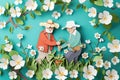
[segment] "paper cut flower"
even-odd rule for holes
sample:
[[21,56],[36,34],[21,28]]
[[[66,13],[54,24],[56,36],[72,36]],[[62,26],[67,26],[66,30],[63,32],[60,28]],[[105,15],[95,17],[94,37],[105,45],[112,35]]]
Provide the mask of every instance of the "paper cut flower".
[[96,17],[97,13],[97,12],[96,8],[92,7],[88,9],[88,13],[89,11],[88,16],[90,17],[94,17],[92,18]]
[[6,22],[4,21],[5,22],[0,22],[0,29],[2,29],[6,27]]
[[5,10],[5,8],[1,6],[0,7],[0,15],[4,14]]
[[107,11],[103,11],[103,13],[99,13],[99,17],[98,15],[99,18],[99,22],[106,25],[110,24],[112,20],[112,15],[109,15],[111,14]]
[[19,33],[18,35],[17,33],[17,37],[20,41],[23,37],[23,34]]
[[25,63],[25,62],[21,56],[19,55],[13,55],[12,58],[11,62],[10,60],[10,64],[13,68],[14,67],[15,70],[20,69],[22,68],[20,67],[23,67]]
[[69,72],[70,76],[70,78],[77,78],[78,76],[78,71],[77,70],[73,70]]
[[25,5],[27,10],[29,11],[33,11],[36,10],[37,6],[38,6],[37,2],[32,0],[28,0]]
[[22,0],[15,0],[14,3],[15,5],[22,4]]
[[104,4],[105,7],[109,7],[109,8],[113,7],[113,0],[103,0]]
[[57,19],[62,15],[59,13],[60,12],[54,11],[52,15],[52,18],[53,16],[56,20]]
[[10,73],[9,71],[9,78],[12,80],[17,78],[17,73],[15,71],[11,71]]
[[63,67],[60,66],[59,68],[55,70],[55,71],[56,76],[54,77],[60,80],[64,80],[68,77],[66,77],[68,74],[68,70],[67,70]]
[[9,62],[8,59],[3,58],[1,59],[0,60],[0,68],[3,68],[1,69],[6,70],[8,67]]
[[6,44],[4,48],[4,49],[6,52],[10,52],[12,50],[13,46],[12,44]]
[[73,9],[66,9],[65,13],[68,15],[72,15],[73,11]]
[[32,78],[34,76],[35,72],[32,70],[28,70],[26,74],[27,77]]
[[10,11],[11,17],[15,17],[13,18],[17,17],[20,17],[21,15],[21,9],[19,7],[13,8],[14,7],[10,8]]
[[51,79],[53,74],[53,73],[50,69],[46,69],[42,71],[43,78],[47,79]]

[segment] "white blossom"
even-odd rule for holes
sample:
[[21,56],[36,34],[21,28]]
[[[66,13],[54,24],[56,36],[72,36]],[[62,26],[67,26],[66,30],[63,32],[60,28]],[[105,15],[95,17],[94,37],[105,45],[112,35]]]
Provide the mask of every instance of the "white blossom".
[[120,3],[118,2],[116,2],[116,7],[119,8],[120,8]]
[[30,44],[28,44],[27,47],[27,49],[32,49],[32,45]]
[[103,60],[104,59],[97,59],[96,62],[96,67],[100,67],[99,68],[103,67],[103,63],[104,65]]
[[118,64],[120,61],[118,57],[116,56],[114,56],[111,60],[111,61],[113,64],[114,65]]
[[112,20],[112,15],[109,15],[111,14],[107,11],[103,11],[103,13],[99,13],[99,17],[98,15],[99,18],[99,22],[106,25],[110,24]]
[[60,12],[54,11],[52,15],[52,18],[53,16],[56,20],[57,19],[62,15],[59,13]]
[[9,71],[9,78],[12,80],[17,78],[17,73],[15,71],[11,71],[10,73]]
[[6,27],[6,22],[4,21],[5,22],[0,22],[0,29],[2,29]]
[[92,42],[89,40],[85,40],[86,45],[87,44],[90,44]]
[[70,0],[62,0],[63,2],[70,3],[72,1]]
[[10,11],[11,16],[15,18],[16,17],[20,17],[21,15],[21,9],[18,7],[14,7],[16,8],[12,7],[11,6]]
[[30,78],[32,78],[33,77],[35,73],[34,70],[29,70],[26,72],[26,76]]
[[0,68],[3,68],[1,69],[6,70],[8,67],[9,62],[8,59],[3,58],[1,59],[0,60]]
[[83,59],[87,59],[88,57],[88,53],[84,52],[83,54],[82,52],[82,57]]
[[78,76],[78,71],[77,70],[73,70],[69,72],[70,76],[70,78],[77,78]]
[[32,11],[36,10],[37,6],[38,6],[37,2],[32,0],[28,0],[25,5],[27,10]]
[[43,78],[47,79],[51,79],[53,74],[53,73],[49,68],[42,71]]
[[95,50],[98,54],[99,53],[101,52],[101,48],[97,47],[96,46]]
[[93,67],[95,66],[89,65],[87,67],[86,65],[83,69],[83,73],[84,71],[83,76],[84,78],[89,80],[93,80],[96,75],[97,75],[97,70]]
[[4,14],[5,10],[5,8],[1,6],[0,7],[0,15]]
[[97,12],[96,8],[92,7],[88,9],[89,14],[87,15],[90,17],[94,17],[92,18],[96,17],[97,13]]
[[19,33],[18,35],[17,33],[17,37],[20,41],[23,37],[23,34]]
[[60,66],[59,68],[55,70],[55,74],[56,74],[55,78],[60,80],[64,80],[68,77],[66,77],[68,74],[68,70],[67,70],[63,67]]
[[68,15],[72,15],[73,11],[73,9],[66,9],[65,13]]
[[107,70],[106,72],[106,76],[104,76],[104,79],[107,80],[119,80],[119,76],[118,72],[114,69],[110,70]]
[[98,32],[94,34],[94,36],[97,40],[98,39],[101,37],[101,33],[100,35]]
[[30,50],[30,54],[31,56],[35,56],[36,55],[36,51],[34,50]]
[[111,63],[109,61],[105,61],[104,64],[104,68],[106,69],[111,68]]
[[110,50],[109,51],[113,53],[118,52],[120,52],[120,40],[116,39],[111,42],[113,43],[108,43],[108,47]]
[[113,0],[103,0],[104,4],[105,7],[109,7],[109,8],[113,7]]
[[14,67],[15,70],[20,69],[22,68],[20,67],[23,67],[25,63],[25,62],[21,56],[19,55],[13,55],[12,58],[11,62],[10,60],[10,64],[13,68]]
[[87,1],[85,0],[79,0],[79,3],[82,4]]
[[12,50],[13,46],[12,44],[6,44],[4,48],[4,49],[6,52],[10,52]]

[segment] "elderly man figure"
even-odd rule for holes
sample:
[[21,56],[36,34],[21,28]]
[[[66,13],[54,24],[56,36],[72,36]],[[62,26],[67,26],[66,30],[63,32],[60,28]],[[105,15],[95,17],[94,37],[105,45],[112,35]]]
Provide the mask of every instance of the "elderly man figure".
[[58,29],[59,28],[59,24],[55,23],[51,20],[46,21],[48,22],[44,22],[40,23],[40,26],[45,26],[45,30],[43,30],[40,34],[37,46],[38,50],[39,53],[37,59],[35,60],[39,63],[41,63],[41,62],[44,58],[48,58],[48,54],[50,54],[54,46],[59,45],[60,45],[60,42],[56,42],[56,40],[54,38],[53,34],[52,34],[54,30],[54,28]]
[[67,29],[68,33],[69,31],[70,36],[69,37],[69,41],[65,43],[61,46],[58,47],[60,51],[63,47],[64,48],[68,47],[68,48],[64,50],[65,56],[65,57],[69,63],[72,61],[75,63],[78,61],[79,56],[81,53],[81,49],[80,44],[81,46],[81,39],[80,41],[81,36],[80,33],[75,29],[78,27],[80,27],[80,25],[76,25],[74,21],[68,21],[66,24],[65,28],[62,29]]

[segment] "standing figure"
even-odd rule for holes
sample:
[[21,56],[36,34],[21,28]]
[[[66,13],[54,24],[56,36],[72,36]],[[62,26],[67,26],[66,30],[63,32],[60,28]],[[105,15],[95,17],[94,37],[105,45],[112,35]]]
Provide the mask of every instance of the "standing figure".
[[81,53],[82,48],[80,47],[81,43],[81,39],[80,41],[81,37],[80,33],[75,29],[78,27],[80,27],[80,25],[76,25],[74,21],[69,21],[65,24],[67,25],[62,29],[67,29],[67,31],[68,31],[70,35],[69,36],[69,41],[65,43],[61,46],[58,47],[59,50],[63,49],[61,48],[66,48],[66,47],[68,48],[64,50],[65,56],[65,57],[69,63],[72,61],[75,63],[78,61],[79,56]]
[[39,63],[41,63],[41,62],[44,58],[48,58],[48,54],[50,54],[54,46],[56,46],[60,45],[60,42],[56,42],[55,38],[54,40],[54,35],[52,34],[54,30],[54,28],[58,29],[59,28],[59,24],[55,23],[51,20],[46,21],[48,22],[44,22],[40,23],[40,26],[44,26],[45,27],[45,31],[44,29],[40,34],[37,46],[38,50],[39,53],[37,59],[35,60]]

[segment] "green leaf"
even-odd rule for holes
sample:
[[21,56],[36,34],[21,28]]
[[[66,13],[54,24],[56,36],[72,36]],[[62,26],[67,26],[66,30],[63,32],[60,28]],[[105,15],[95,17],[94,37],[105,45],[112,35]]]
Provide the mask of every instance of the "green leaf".
[[81,4],[78,4],[76,7],[76,9],[79,9],[81,6]]
[[24,30],[28,30],[32,27],[30,26],[26,26],[25,25]]
[[41,3],[44,3],[44,0],[40,0]]
[[10,60],[10,56],[6,55],[8,54],[3,54],[2,57],[3,58]]
[[99,6],[103,6],[104,4],[103,0],[95,0],[94,3],[95,5]]
[[106,29],[110,29],[112,26],[112,24],[106,25],[105,24],[103,25]]
[[6,9],[8,10],[10,7],[9,3],[7,2],[5,6]]
[[0,70],[0,75],[2,75],[2,70]]
[[30,13],[29,13],[31,18],[33,18],[34,20],[35,16],[32,12]]
[[18,52],[14,50],[13,50],[8,54],[11,55],[9,56],[18,55]]
[[22,19],[18,18],[15,19],[17,24],[23,25],[24,23]]
[[102,59],[102,56],[95,56],[93,60],[94,62],[98,60],[98,59]]
[[112,20],[113,22],[118,23],[120,22],[119,16],[115,15],[117,14],[112,14],[112,18],[113,16]]
[[14,29],[13,27],[10,27],[9,30],[12,34]]
[[41,12],[37,10],[34,11],[36,15],[41,15]]
[[82,6],[83,9],[86,13],[88,10],[87,6],[83,5]]

